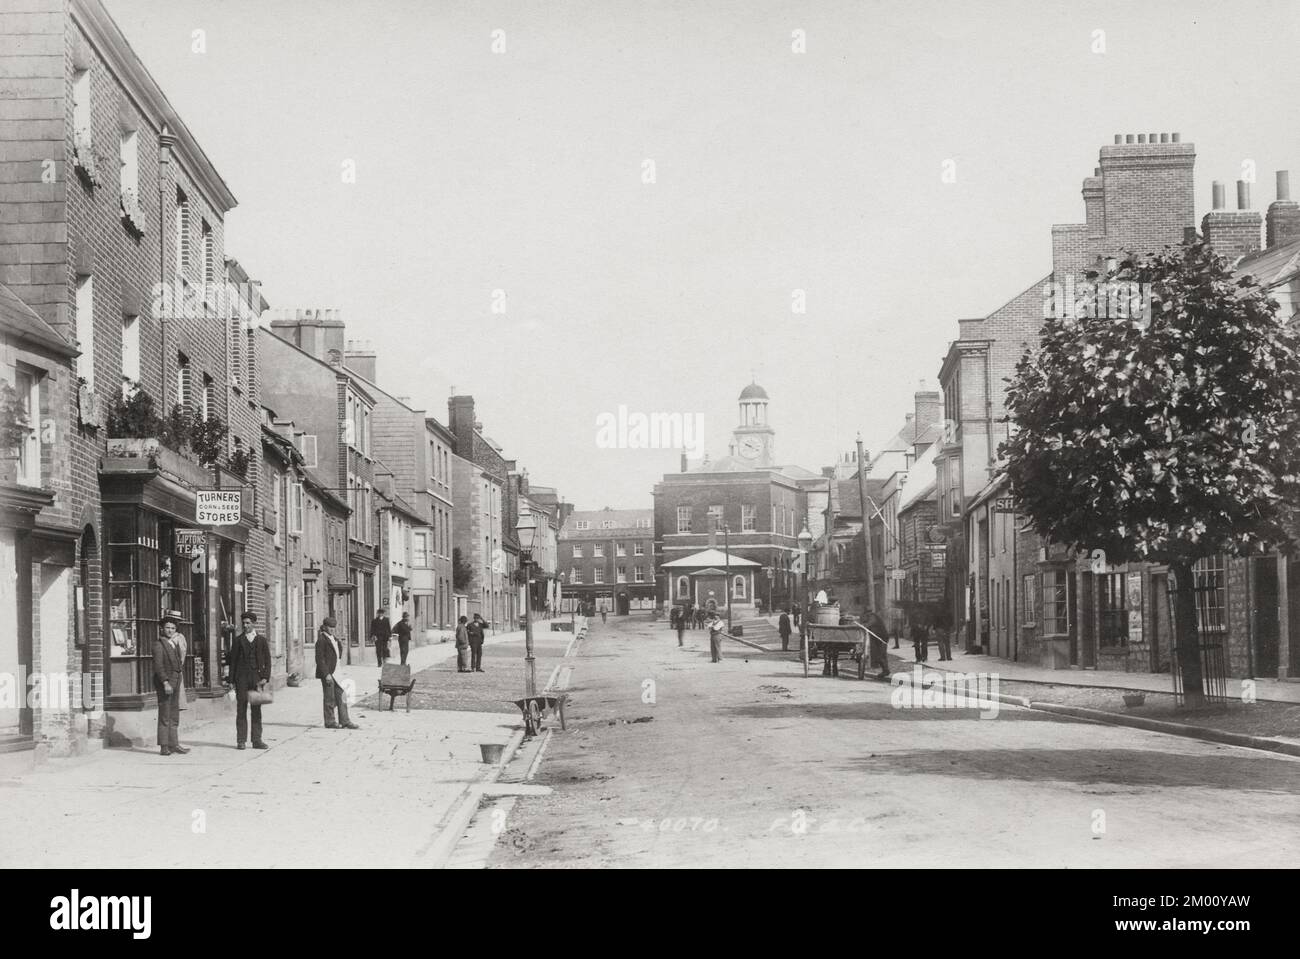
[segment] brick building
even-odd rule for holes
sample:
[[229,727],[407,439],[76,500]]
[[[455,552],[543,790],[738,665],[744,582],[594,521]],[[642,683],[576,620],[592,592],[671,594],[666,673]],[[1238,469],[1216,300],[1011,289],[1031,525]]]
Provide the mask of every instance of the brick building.
[[512,585],[506,575],[506,565],[500,539],[502,526],[503,483],[490,471],[472,461],[452,453],[453,525],[453,547],[467,578],[455,586],[457,593],[465,597],[464,608],[458,610],[458,616],[478,613],[491,623],[501,622],[506,608],[505,592]]
[[[231,295],[223,249],[224,216],[236,205],[232,193],[98,0],[33,0],[3,20],[11,51],[0,92],[20,109],[0,130],[5,141],[1,198],[10,219],[0,239],[0,278],[61,337],[78,348],[66,392],[46,376],[50,402],[66,403],[67,432],[59,437],[51,520],[74,530],[74,575],[41,603],[56,623],[65,604],[72,629],[45,629],[31,665],[40,672],[59,665],[103,683],[105,715],[83,707],[33,718],[35,740],[57,753],[103,738],[112,743],[151,743],[155,707],[149,654],[163,611],[177,610],[189,645],[185,677],[198,698],[197,712],[221,709],[222,623],[244,608],[262,612],[258,558],[250,553],[252,495],[243,496],[240,523],[194,531],[197,489],[255,487],[261,446],[243,407],[257,404],[256,383],[242,375],[251,355],[243,316],[252,296]],[[218,420],[230,430],[227,440],[195,455],[193,440]],[[122,398],[135,393],[151,400],[153,417],[119,415]],[[187,430],[164,431],[160,419],[180,410],[194,418]]]
[[582,607],[608,610],[619,615],[656,608],[656,597],[653,510],[605,509],[589,511],[572,510],[559,531],[557,545],[563,609],[568,610],[573,599]]
[[[819,475],[796,465],[776,465],[775,432],[768,414],[769,398],[763,387],[751,382],[738,396],[739,416],[728,455],[713,461],[707,454],[698,462],[689,461],[683,453],[680,473],[665,474],[654,488],[655,539],[657,544],[656,571],[660,602],[671,604],[692,598],[693,589],[681,594],[681,575],[667,576],[663,565],[729,543],[731,553],[756,564],[757,572],[744,597],[735,597],[743,607],[752,607],[757,597],[766,605],[792,601],[799,585],[794,568],[801,549],[797,537],[808,521],[808,490],[826,484]],[[724,525],[729,529],[725,537],[718,530]]]
[[379,385],[376,355],[367,343],[349,342],[343,356],[348,372],[374,400],[370,429],[374,456],[389,476],[378,504],[385,516],[380,526],[379,595],[388,605],[390,619],[396,623],[404,612],[409,612],[418,637],[452,627],[454,609],[451,566],[452,508],[450,456],[454,437],[424,410],[412,408],[408,397],[394,394]]
[[271,321],[270,330],[259,330],[257,338],[263,357],[262,391],[267,405],[294,424],[307,468],[315,470],[330,483],[330,491],[347,498],[349,509],[346,532],[347,578],[342,582],[328,582],[328,603],[338,623],[338,634],[352,657],[369,641],[368,627],[381,601],[379,574],[379,534],[375,493],[375,459],[372,443],[372,416],[377,400],[360,378],[345,367],[345,325],[332,310],[298,310]]
[[[1193,226],[1193,144],[1181,143],[1178,134],[1124,135],[1100,149],[1099,167],[1082,184],[1085,222],[1052,226],[1052,271],[985,318],[959,320],[960,337],[950,344],[939,373],[944,396],[943,445],[934,459],[939,521],[948,527],[950,561],[947,590],[966,648],[992,649],[1008,658],[1037,658],[1054,664],[1097,665],[1103,647],[1122,646],[1128,617],[1115,606],[1126,593],[1128,568],[1107,571],[1102,579],[1077,569],[1078,559],[1044,547],[1019,547],[1021,520],[998,494],[997,447],[1008,436],[1004,380],[1012,375],[1019,356],[1035,342],[1044,317],[1063,302],[1062,293],[1087,283],[1087,270],[1105,271],[1107,260],[1128,249],[1141,253],[1181,242]],[[1055,611],[1059,583],[1077,579],[1072,609],[1097,605],[1105,612],[1080,624],[1078,617],[1034,614],[1045,602]],[[1066,631],[1059,634],[1043,633],[1044,624]],[[1026,622],[1036,623],[1032,630],[1021,629]]]
[[77,569],[74,547],[79,530],[58,503],[70,495],[67,437],[72,427],[73,384],[72,365],[77,351],[41,317],[4,286],[0,284],[0,677],[24,677],[36,674],[70,674],[74,679],[67,691],[70,702],[67,711],[26,707],[26,683],[15,682],[0,705],[0,753],[31,748],[40,742],[69,743],[84,742],[84,720],[79,708],[82,695],[97,697],[101,689],[83,684],[78,662],[70,660],[69,633],[73,635],[73,648],[85,641],[85,621],[73,623],[70,596]]
[[[476,561],[477,593],[470,593],[470,611],[479,611],[497,629],[511,629],[520,613],[518,584],[519,548],[515,527],[518,515],[518,492],[510,474],[518,470],[515,461],[506,459],[501,446],[486,436],[476,415],[473,396],[453,395],[448,402],[448,430],[455,439],[454,454],[474,465],[472,469],[461,467],[454,475],[453,490],[457,512],[474,504],[474,516],[456,516],[457,545],[462,547],[462,553]],[[462,475],[476,486],[473,490],[455,490],[455,483]],[[471,528],[479,530],[471,539],[462,539],[460,533],[469,536]]]

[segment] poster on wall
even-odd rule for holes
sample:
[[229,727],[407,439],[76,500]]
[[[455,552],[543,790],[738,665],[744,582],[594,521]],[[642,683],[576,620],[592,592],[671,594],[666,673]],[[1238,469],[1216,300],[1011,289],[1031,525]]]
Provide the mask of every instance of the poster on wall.
[[1126,578],[1126,595],[1128,614],[1128,641],[1130,645],[1143,642],[1143,620],[1142,616],[1143,602],[1142,572],[1129,572]]

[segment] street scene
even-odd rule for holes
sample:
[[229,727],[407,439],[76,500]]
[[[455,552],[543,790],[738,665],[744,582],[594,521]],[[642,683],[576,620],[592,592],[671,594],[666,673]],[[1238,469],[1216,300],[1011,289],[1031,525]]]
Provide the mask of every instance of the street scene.
[[[749,4],[357,0],[0,0],[0,867],[49,870],[352,869],[762,869],[1273,870],[1293,867],[1300,836],[1300,214],[1289,175],[1300,154],[1285,66],[1300,39],[1300,10],[1281,3],[1077,6],[1009,0],[975,11],[956,4],[765,0]],[[1189,909],[1172,920],[1237,933],[1242,915]],[[82,927],[75,888],[49,918],[53,931]],[[1149,920],[1115,897],[1104,922]]]

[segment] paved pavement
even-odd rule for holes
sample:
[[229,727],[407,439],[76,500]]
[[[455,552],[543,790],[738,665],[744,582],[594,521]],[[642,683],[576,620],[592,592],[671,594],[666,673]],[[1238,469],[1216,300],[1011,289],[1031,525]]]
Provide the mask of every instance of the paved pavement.
[[[1171,674],[1161,674],[1093,669],[1047,669],[1032,664],[1015,662],[985,655],[966,654],[959,648],[954,648],[952,662],[937,662],[936,644],[930,643],[929,659],[925,665],[927,669],[969,672],[997,673],[1002,682],[1014,681],[1173,693]],[[1300,679],[1289,681],[1276,679],[1254,678],[1256,699],[1268,702],[1300,703]],[[907,667],[915,662],[910,640],[903,636],[896,651],[890,643],[891,668],[895,668],[894,658]],[[779,639],[764,638],[760,643],[769,650],[780,651]],[[1241,679],[1229,677],[1229,691],[1235,695],[1240,689]]]
[[[476,691],[459,690],[453,710],[421,708],[381,712],[360,703],[352,712],[359,731],[323,729],[319,682],[277,691],[275,705],[264,708],[266,751],[234,749],[234,718],[192,727],[181,720],[181,741],[192,749],[186,756],[161,757],[155,749],[104,750],[85,757],[51,761],[16,779],[0,780],[0,867],[174,866],[275,867],[418,866],[431,864],[443,827],[470,791],[502,771],[482,763],[479,743],[507,744],[518,738],[519,714],[506,705],[501,689],[481,681],[507,669],[502,665],[485,674],[451,677],[480,683]],[[437,673],[456,652],[450,643],[414,648],[408,661],[425,677]],[[372,663],[340,670],[363,694],[377,682],[379,668]],[[488,639],[489,663],[522,646],[522,633],[507,633]],[[562,654],[571,636],[556,634],[540,644]]]
[[573,662],[568,732],[553,736],[534,783],[553,788],[551,795],[514,798],[488,863],[489,867],[592,866],[679,867],[711,866],[1283,867],[1292,865],[1300,833],[1295,811],[1300,788],[1300,760],[1004,706],[991,719],[970,708],[894,708],[885,684],[804,675],[794,658],[726,643],[724,663],[711,664],[704,633],[688,631],[684,650],[663,623],[613,617],[605,628],[597,623]]

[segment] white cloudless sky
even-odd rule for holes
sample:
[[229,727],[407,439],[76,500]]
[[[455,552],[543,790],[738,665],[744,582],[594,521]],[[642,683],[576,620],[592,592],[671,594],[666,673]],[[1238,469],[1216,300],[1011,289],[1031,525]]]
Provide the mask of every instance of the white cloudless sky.
[[[445,422],[449,390],[473,393],[484,428],[532,477],[582,507],[648,507],[654,481],[677,466],[677,451],[598,449],[596,417],[618,411],[703,414],[711,453],[725,455],[739,391],[753,376],[769,391],[778,459],[816,469],[850,449],[859,430],[868,449],[896,431],[922,378],[931,389],[959,317],[986,315],[1050,269],[1050,224],[1082,221],[1081,183],[1115,133],[1175,132],[1196,145],[1197,218],[1209,207],[1210,180],[1234,181],[1253,162],[1255,207],[1273,200],[1273,171],[1299,167],[1300,5],[1288,0],[1117,3],[987,2],[528,0],[105,0],[106,6],[241,201],[226,222],[226,250],[260,281],[273,308],[339,308],[351,337],[374,346],[380,384]],[[505,314],[492,312],[494,290],[505,291]],[[806,296],[806,313],[791,312],[794,290]],[[944,161],[955,161],[956,182],[942,182]],[[795,30],[806,36],[806,53],[791,50]],[[355,183],[343,182],[344,161],[355,162]]]

